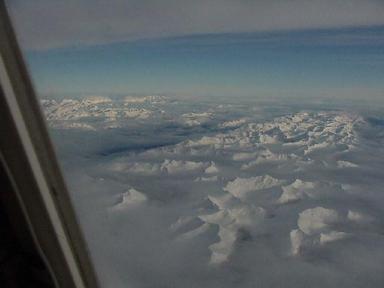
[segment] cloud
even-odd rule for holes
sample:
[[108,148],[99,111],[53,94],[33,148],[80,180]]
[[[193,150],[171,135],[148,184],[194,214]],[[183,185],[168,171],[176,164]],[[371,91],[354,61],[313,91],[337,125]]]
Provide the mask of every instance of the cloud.
[[166,0],[161,1],[151,0],[144,1],[136,0],[112,0],[108,1],[96,0],[70,0],[66,1],[52,0],[16,0],[7,2],[22,44],[26,49],[46,49],[71,46],[93,45],[149,38],[180,36],[195,34],[270,31],[327,28],[334,28],[362,26],[384,25],[384,3],[379,0],[333,0],[311,1],[300,0],[286,1],[281,0],[275,1],[263,0],[257,1],[243,0],[239,1],[223,0],[202,0],[188,1]]
[[241,199],[245,198],[248,193],[254,191],[266,189],[277,186],[283,183],[284,181],[274,178],[268,175],[263,176],[259,176],[248,178],[241,178],[237,177],[236,179],[232,181],[227,183],[227,186],[223,190],[227,191],[237,198]]
[[[302,105],[265,105],[236,99],[231,102],[201,102],[182,100],[171,100],[163,104],[149,102],[148,109],[164,110],[165,118],[151,118],[153,122],[125,121],[123,128],[104,129],[104,115],[78,119],[78,123],[93,123],[98,133],[68,129],[51,129],[71,195],[101,282],[106,287],[234,287],[307,287],[309,282],[313,288],[341,287],[383,287],[384,276],[381,270],[384,259],[383,222],[383,161],[376,155],[382,155],[383,119],[374,112],[364,112],[372,121],[366,121],[355,109],[347,107],[350,112],[329,111],[328,106],[313,105],[314,111],[296,113]],[[169,122],[176,123],[188,110],[198,115],[211,110],[217,128],[181,130]],[[250,170],[240,170],[243,163],[271,153],[275,155],[295,154],[298,158],[258,164]],[[356,147],[345,150],[344,145],[336,145],[337,150],[308,157],[303,154],[308,144],[330,142]],[[71,102],[44,100],[44,108],[50,111],[48,121],[71,122],[69,115],[60,113],[60,109],[52,109],[52,104],[64,106]],[[221,129],[218,124],[245,116],[249,122],[235,129]],[[279,144],[261,144],[259,135],[282,134]],[[102,103],[105,99],[92,97],[82,100],[88,104],[86,111],[94,111],[95,106],[103,108]],[[359,167],[337,168],[337,160],[355,162]],[[112,97],[112,108],[129,107],[120,99]],[[162,137],[178,139],[165,147]],[[211,169],[216,166],[220,169],[213,174],[207,174]],[[359,278],[349,276],[359,270]],[[77,115],[79,111],[72,108],[72,114]],[[173,138],[182,131],[183,137]],[[296,166],[305,168],[295,172]],[[191,153],[192,149],[200,153]]]
[[341,221],[341,218],[339,214],[336,210],[323,208],[324,207],[315,207],[317,208],[308,209],[304,211],[299,214],[298,225],[301,231],[308,235],[312,235],[323,231],[328,229],[329,225],[337,223]]
[[114,206],[114,210],[122,210],[133,207],[137,206],[147,201],[147,199],[146,195],[141,192],[140,192],[133,188],[131,188],[121,196],[121,198],[118,204]]

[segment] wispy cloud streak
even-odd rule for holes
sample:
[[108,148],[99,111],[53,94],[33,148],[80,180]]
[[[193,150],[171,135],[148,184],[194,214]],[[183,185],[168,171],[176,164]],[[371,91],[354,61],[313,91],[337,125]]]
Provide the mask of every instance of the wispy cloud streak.
[[263,0],[257,1],[203,0],[187,1],[165,0],[161,1],[151,0],[140,1],[136,0],[111,0],[107,1],[97,0],[70,0],[66,1],[52,0],[37,0],[33,1],[19,0],[7,1],[22,43],[25,48],[37,50],[61,47],[91,45],[151,38],[182,36],[194,34],[250,32],[352,27],[384,25],[384,2],[379,0],[333,0],[311,1],[300,0],[286,1],[281,0],[273,1]]

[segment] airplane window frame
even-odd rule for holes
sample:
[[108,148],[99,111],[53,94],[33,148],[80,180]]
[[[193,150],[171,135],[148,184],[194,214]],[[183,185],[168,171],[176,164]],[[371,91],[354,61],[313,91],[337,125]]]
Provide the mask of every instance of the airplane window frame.
[[5,3],[1,0],[0,5],[0,96],[2,120],[0,126],[3,136],[0,141],[0,160],[5,167],[15,189],[19,202],[29,226],[34,241],[42,257],[53,277],[57,287],[95,287],[99,287],[98,281],[88,249],[79,225],[62,175],[48,133],[35,93],[12,27]]

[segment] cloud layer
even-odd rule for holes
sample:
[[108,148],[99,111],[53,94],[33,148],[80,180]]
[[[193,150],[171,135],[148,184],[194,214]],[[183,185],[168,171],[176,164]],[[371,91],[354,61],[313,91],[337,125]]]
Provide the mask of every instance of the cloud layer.
[[[349,111],[330,111],[329,106],[309,105],[301,112],[300,103],[291,106],[253,102],[192,101],[160,97],[139,97],[111,98],[94,96],[81,99],[46,100],[42,102],[74,204],[103,287],[207,287],[211,288],[288,287],[326,287],[349,288],[382,287],[384,282],[382,267],[384,259],[384,226],[383,159],[377,155],[384,155],[384,120],[382,110],[361,112],[357,106]],[[141,107],[153,111],[147,119],[125,118],[124,111]],[[192,116],[197,121],[191,126],[184,115]],[[92,125],[94,130],[87,129],[80,124]],[[223,123],[238,123],[229,126]]]
[[57,0],[39,0],[33,1],[15,0],[8,3],[12,15],[23,46],[28,49],[44,49],[73,46],[91,45],[150,38],[181,36],[195,34],[248,32],[347,27],[379,25],[384,25],[384,3],[379,0],[334,0],[312,1],[299,0],[287,1],[280,0],[274,1],[263,0],[257,1],[203,0],[187,1],[165,0],[161,1],[151,0],[142,1],[134,0],[123,1],[119,0],[102,1],[76,0],[61,1]]

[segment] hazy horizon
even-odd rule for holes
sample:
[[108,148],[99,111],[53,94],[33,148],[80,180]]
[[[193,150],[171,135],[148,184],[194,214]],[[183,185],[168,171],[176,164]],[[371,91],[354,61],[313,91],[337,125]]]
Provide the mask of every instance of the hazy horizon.
[[23,49],[38,91],[41,95],[54,94],[82,95],[97,94],[106,96],[116,94],[162,94],[181,97],[206,96],[240,97],[307,98],[365,99],[380,102],[384,97],[384,56],[382,52],[384,45],[384,3],[380,1],[341,0],[337,1],[275,1],[236,1],[218,0],[207,2],[196,1],[188,2],[167,0],[160,3],[149,1],[71,1],[66,4],[55,1],[38,0],[32,3],[20,0],[8,2]]

